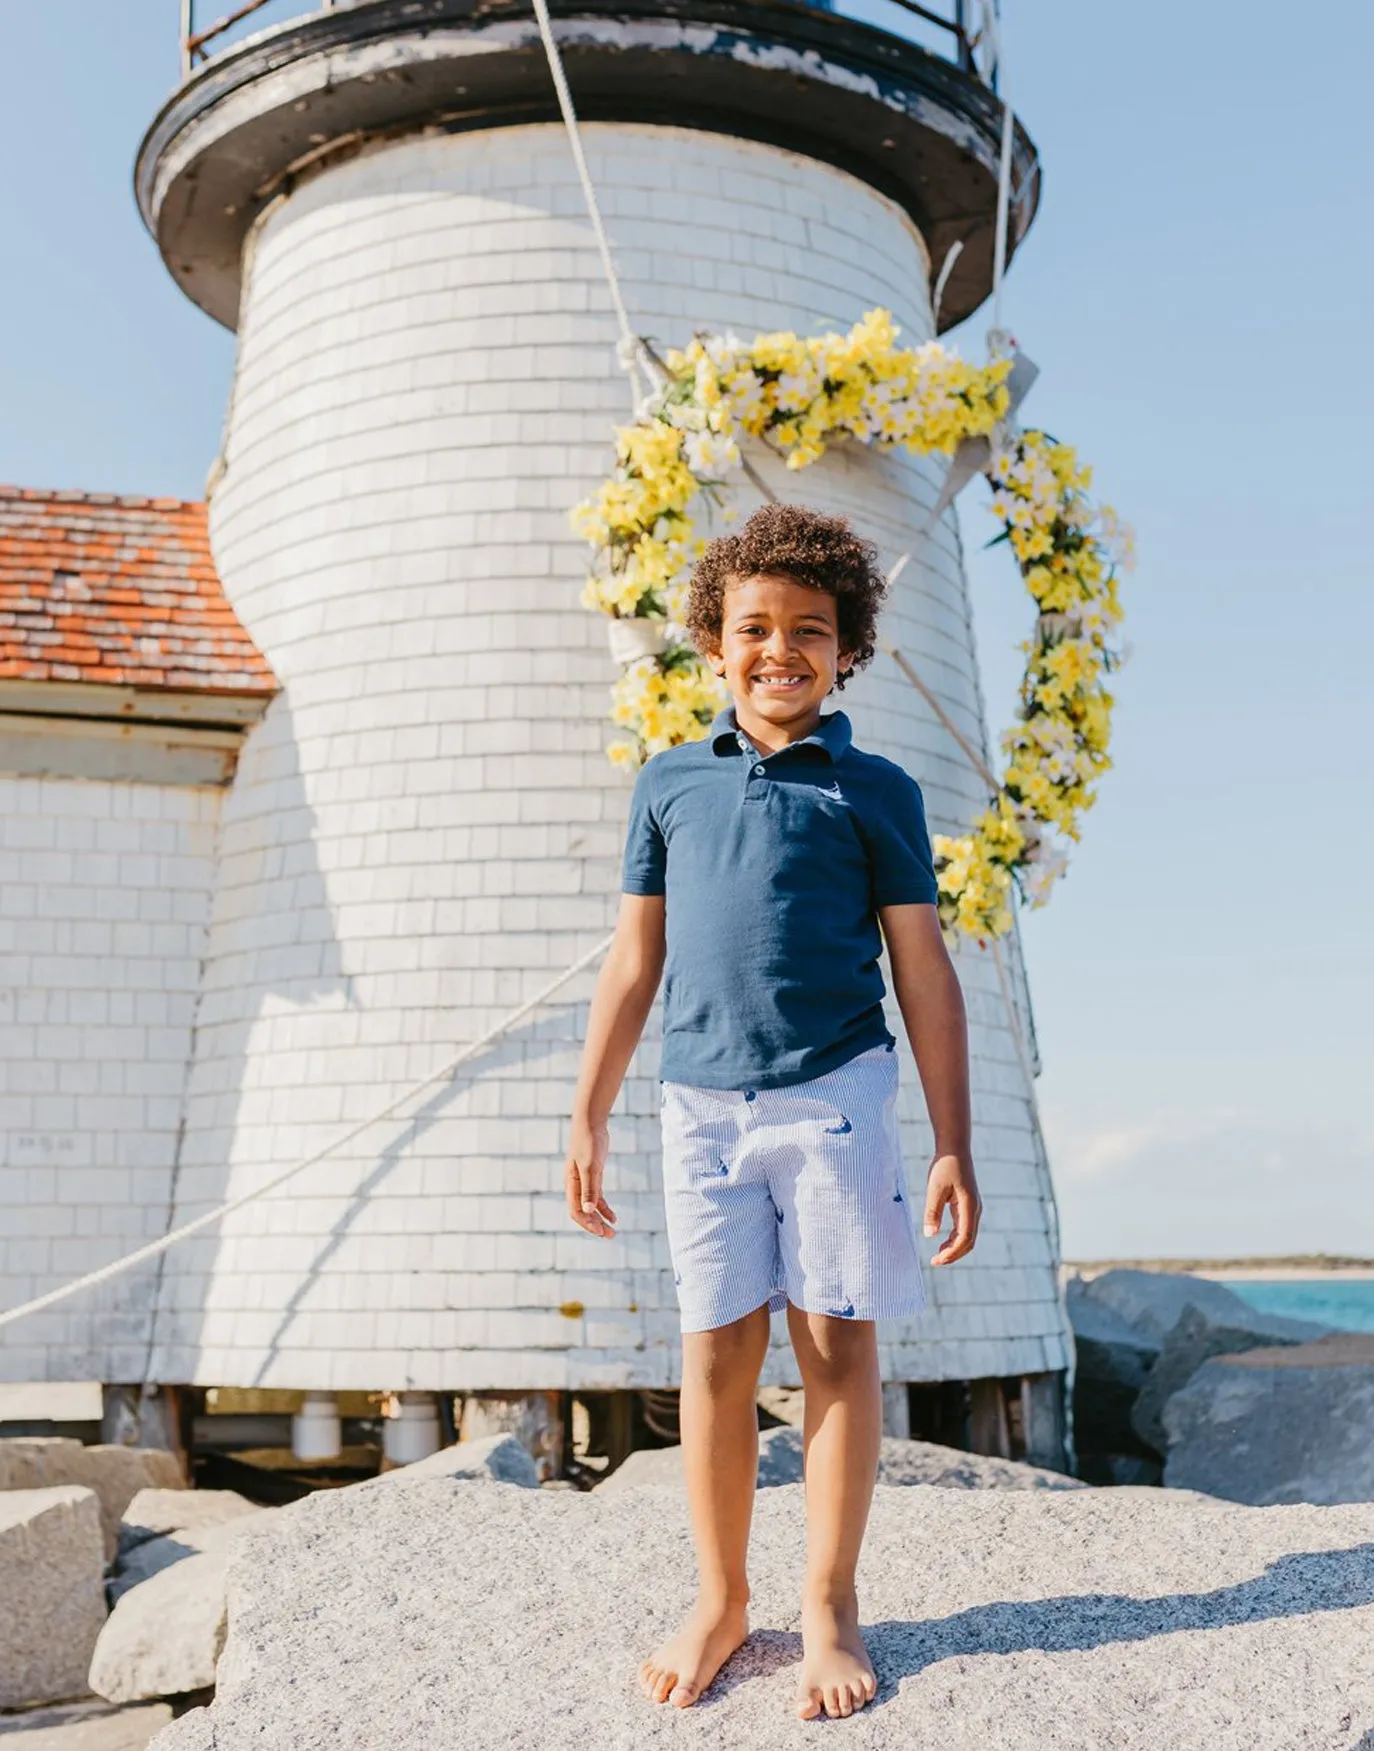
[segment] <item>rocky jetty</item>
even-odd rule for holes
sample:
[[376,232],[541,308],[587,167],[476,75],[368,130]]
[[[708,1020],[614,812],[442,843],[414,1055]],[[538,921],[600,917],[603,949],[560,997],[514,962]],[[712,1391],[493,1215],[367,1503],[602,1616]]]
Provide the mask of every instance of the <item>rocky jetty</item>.
[[692,1599],[694,1563],[683,1492],[658,1486],[583,1494],[432,1476],[319,1494],[285,1509],[240,1543],[229,1563],[229,1632],[213,1705],[187,1713],[156,1738],[154,1751],[372,1751],[391,1744],[433,1751],[551,1751],[582,1744],[641,1751],[660,1744],[746,1751],[838,1730],[852,1748],[1014,1751],[1049,1744],[1068,1751],[1293,1751],[1298,1745],[1348,1751],[1374,1729],[1374,1505],[1249,1509],[1183,1490],[877,1488],[862,1571],[863,1620],[880,1682],[875,1703],[842,1725],[794,1719],[804,1515],[802,1488],[784,1483],[759,1493],[752,1544],[752,1634],[699,1704],[685,1713],[648,1703],[634,1684],[638,1659],[674,1626]]
[[170,1452],[110,1444],[88,1445],[67,1437],[13,1437],[0,1440],[0,1493],[74,1485],[92,1490],[98,1499],[106,1562],[115,1557],[120,1525],[125,1508],[139,1491],[151,1488],[183,1491],[186,1486],[179,1462]]
[[1065,1295],[1078,1353],[1074,1393],[1075,1440],[1081,1476],[1092,1483],[1145,1484],[1173,1481],[1165,1463],[1171,1447],[1166,1408],[1210,1359],[1255,1349],[1305,1345],[1328,1335],[1329,1327],[1259,1312],[1222,1284],[1187,1275],[1118,1268],[1089,1279],[1071,1278]]
[[1207,1361],[1163,1407],[1168,1442],[1167,1486],[1202,1490],[1230,1500],[1253,1504],[1374,1502],[1374,1334],[1337,1333],[1300,1346],[1257,1348]]
[[[882,1441],[877,1480],[888,1485],[928,1484],[946,1488],[1077,1489],[1086,1486],[1064,1474],[998,1458],[978,1455],[922,1441],[891,1438]],[[611,1494],[643,1486],[683,1488],[682,1448],[675,1446],[635,1452],[597,1488],[599,1494]],[[760,1433],[758,1483],[761,1489],[801,1482],[803,1474],[801,1430],[791,1427],[777,1427]]]

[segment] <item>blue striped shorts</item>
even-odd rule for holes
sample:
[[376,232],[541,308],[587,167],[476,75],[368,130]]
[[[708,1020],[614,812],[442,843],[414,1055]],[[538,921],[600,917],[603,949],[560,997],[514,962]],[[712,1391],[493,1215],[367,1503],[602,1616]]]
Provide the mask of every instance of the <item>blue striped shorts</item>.
[[926,1306],[913,1211],[901,1158],[897,1113],[898,1061],[891,1044],[872,1048],[822,1076],[780,1088],[734,1091],[663,1082],[661,1114],[667,1230],[684,1332],[714,1329],[737,1320],[766,1302],[775,1311],[790,1303],[808,1312],[866,1321],[919,1314]]

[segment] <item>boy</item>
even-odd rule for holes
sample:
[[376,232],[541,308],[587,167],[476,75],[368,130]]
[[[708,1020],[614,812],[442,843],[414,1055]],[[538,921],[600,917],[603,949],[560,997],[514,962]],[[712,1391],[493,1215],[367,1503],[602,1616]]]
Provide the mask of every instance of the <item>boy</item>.
[[949,1264],[973,1248],[982,1209],[971,1160],[966,1027],[961,991],[940,934],[930,847],[919,789],[898,765],[853,747],[845,713],[821,714],[822,701],[874,655],[877,612],[886,588],[874,548],[840,519],[774,504],[707,548],[691,580],[687,630],[734,697],[703,740],[666,750],[641,768],[631,805],[617,933],[594,989],[564,1176],[571,1219],[591,1234],[613,1236],[615,1216],[603,1190],[609,1114],[665,969],[662,1118],[667,1226],[683,1325],[681,1440],[699,1574],[698,1602],[678,1632],[641,1665],[640,1683],[652,1700],[689,1707],[748,1635],[746,1553],[757,1467],[756,1391],[774,1309],[784,1306],[804,1385],[807,1545],[798,1715],[848,1716],[875,1695],[874,1671],[859,1631],[855,1571],[877,1469],[882,1409],[874,1321],[919,1313],[925,1295],[897,1137],[895,1044],[881,1009],[880,928],[935,1135],[924,1217],[928,1236],[951,1205],[955,1228],[931,1262]]

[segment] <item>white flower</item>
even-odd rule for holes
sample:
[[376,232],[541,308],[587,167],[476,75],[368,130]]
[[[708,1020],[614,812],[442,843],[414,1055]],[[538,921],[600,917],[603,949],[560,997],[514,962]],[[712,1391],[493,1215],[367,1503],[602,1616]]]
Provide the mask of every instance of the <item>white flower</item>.
[[1089,601],[1076,604],[1069,610],[1067,618],[1078,635],[1098,643],[1105,643],[1120,623],[1121,615],[1105,597],[1098,597]]
[[1113,562],[1124,572],[1133,571],[1135,564],[1135,536],[1133,528],[1122,520],[1111,506],[1103,506],[1099,514],[1099,523],[1102,542]]
[[815,396],[816,390],[815,380],[811,373],[785,372],[778,377],[775,391],[776,403],[780,411],[801,411],[808,407]]
[[729,433],[719,434],[704,431],[691,433],[686,440],[685,453],[689,468],[698,478],[711,477],[738,465],[740,458],[740,452],[733,436]]
[[764,385],[762,379],[751,369],[738,374],[730,390],[730,400],[736,415],[741,421],[746,421],[761,409],[764,399]]
[[1045,904],[1055,883],[1066,871],[1068,860],[1067,855],[1056,845],[1043,836],[1028,846],[1026,862],[1022,866],[1022,881],[1028,903],[1037,907]]
[[695,401],[670,403],[664,410],[663,416],[667,423],[680,430],[698,432],[704,430],[707,424],[707,417],[704,409]]
[[745,343],[732,332],[728,332],[725,336],[715,335],[704,337],[702,345],[707,356],[718,369],[728,366],[734,357],[745,350]]

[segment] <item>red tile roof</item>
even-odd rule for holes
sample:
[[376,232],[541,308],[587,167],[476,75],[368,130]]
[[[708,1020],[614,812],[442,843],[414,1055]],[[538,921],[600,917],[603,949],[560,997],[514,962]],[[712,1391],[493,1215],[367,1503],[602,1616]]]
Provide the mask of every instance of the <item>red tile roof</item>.
[[0,680],[77,682],[268,696],[278,689],[271,670],[246,633],[223,594],[210,553],[204,503],[0,486]]

